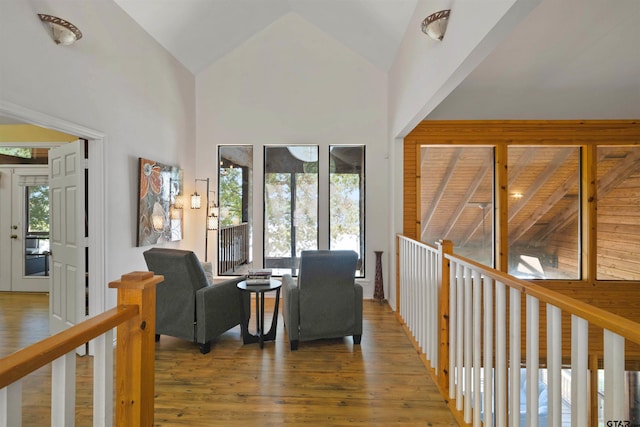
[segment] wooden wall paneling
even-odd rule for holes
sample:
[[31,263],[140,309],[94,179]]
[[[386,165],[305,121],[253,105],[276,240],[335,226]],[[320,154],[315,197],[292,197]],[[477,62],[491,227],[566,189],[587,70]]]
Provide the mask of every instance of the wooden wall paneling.
[[[632,269],[639,268],[632,264],[638,262],[628,253],[638,253],[640,242],[640,224],[628,224],[639,220],[638,211],[640,204],[640,173],[637,186],[629,177],[629,187],[616,194],[620,202],[607,201],[596,209],[597,163],[597,147],[608,146],[615,152],[624,151],[613,146],[631,145],[640,146],[640,120],[600,120],[590,121],[568,120],[556,121],[534,120],[530,121],[422,121],[405,139],[405,189],[405,234],[410,237],[416,231],[415,220],[419,221],[420,207],[415,178],[419,176],[417,153],[421,145],[482,145],[496,147],[495,189],[496,197],[494,209],[496,241],[495,247],[496,265],[502,271],[508,271],[508,188],[507,147],[518,145],[576,146],[581,148],[582,166],[580,177],[582,199],[580,208],[583,213],[579,237],[576,232],[563,233],[553,232],[543,245],[555,244],[559,267],[566,266],[582,274],[582,278],[535,282],[640,322],[640,280],[624,281],[609,281],[615,274],[608,274],[604,264],[609,256],[617,259],[617,265]],[[611,239],[607,248],[595,244],[599,236],[602,242]],[[581,252],[577,253],[578,239],[582,240]],[[595,275],[599,268],[602,276],[598,281]],[[573,218],[572,229],[578,230]]]
[[495,262],[495,268],[500,271],[508,272],[508,209],[508,181],[509,177],[508,164],[508,148],[507,144],[497,144],[495,148],[495,186],[494,190],[495,194],[495,205],[494,209],[495,227],[495,242],[494,246]]
[[417,201],[416,201],[419,196],[419,192],[416,186],[416,179],[419,175],[418,166],[419,168],[418,158],[416,154],[419,147],[418,140],[406,138],[404,142],[404,164],[403,173],[404,177],[403,181],[404,187],[403,196],[403,234],[410,238],[418,240],[419,236],[416,230],[420,225],[415,226],[419,216]]
[[414,226],[416,239],[421,241],[421,206],[420,202],[421,198],[421,164],[422,160],[421,155],[421,148],[420,144],[416,143],[414,145],[414,153],[416,160],[416,167],[415,184],[416,192],[413,198],[415,205],[415,217],[414,215],[415,222]]
[[581,202],[582,217],[581,238],[582,253],[581,262],[582,279],[588,282],[594,281],[596,277],[597,263],[596,237],[597,231],[597,213],[596,209],[597,191],[597,172],[596,168],[597,146],[592,144],[582,147],[581,178],[582,197]]

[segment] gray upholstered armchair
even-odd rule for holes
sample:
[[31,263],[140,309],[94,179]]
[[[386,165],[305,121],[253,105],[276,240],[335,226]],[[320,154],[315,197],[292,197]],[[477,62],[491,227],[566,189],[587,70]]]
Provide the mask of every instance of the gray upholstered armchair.
[[318,250],[316,251],[302,251],[297,282],[289,275],[283,275],[283,312],[285,327],[289,338],[291,350],[297,350],[299,341],[307,341],[325,338],[337,338],[351,335],[355,344],[360,344],[362,331],[363,288],[355,282],[355,273],[358,256],[354,251],[338,251]]
[[211,340],[244,321],[248,323],[248,319],[242,319],[240,297],[245,305],[244,313],[250,313],[250,304],[249,295],[241,293],[236,285],[243,277],[226,280],[210,285],[200,262],[192,251],[161,248],[152,248],[143,253],[149,270],[164,277],[164,281],[157,286],[156,297],[156,342],[161,335],[169,335],[199,343],[201,353],[205,354],[210,351]]

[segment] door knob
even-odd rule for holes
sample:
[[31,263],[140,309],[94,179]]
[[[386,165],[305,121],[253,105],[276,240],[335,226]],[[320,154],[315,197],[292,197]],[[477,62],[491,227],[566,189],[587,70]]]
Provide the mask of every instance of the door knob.
[[14,234],[10,236],[12,240],[13,239],[17,239],[18,237],[18,236]]

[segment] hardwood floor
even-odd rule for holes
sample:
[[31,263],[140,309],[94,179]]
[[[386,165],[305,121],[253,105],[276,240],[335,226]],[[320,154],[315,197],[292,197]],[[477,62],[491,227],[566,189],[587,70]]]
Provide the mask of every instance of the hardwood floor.
[[[195,344],[163,335],[156,348],[155,425],[160,426],[398,426],[458,426],[406,335],[388,306],[365,300],[363,336],[361,346],[354,346],[350,338],[299,343],[299,350],[291,353],[280,315],[276,341],[266,343],[262,351],[258,344],[242,345],[239,326],[220,336],[213,344],[209,354],[203,356]],[[0,357],[47,336],[48,296],[40,294],[0,293]],[[23,426],[50,425],[50,367],[45,367],[26,378],[23,384]],[[76,426],[92,425],[91,405],[92,357],[77,357],[77,397]],[[270,320],[272,311],[268,299],[266,317]],[[250,328],[256,327],[252,317]]]

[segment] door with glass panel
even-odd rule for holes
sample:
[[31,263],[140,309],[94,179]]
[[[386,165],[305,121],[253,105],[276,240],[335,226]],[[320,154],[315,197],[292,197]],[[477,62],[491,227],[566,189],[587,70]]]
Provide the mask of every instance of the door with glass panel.
[[34,168],[17,168],[8,170],[9,174],[3,172],[3,177],[11,180],[11,203],[10,240],[11,266],[10,291],[19,292],[49,292],[50,278],[49,213],[49,191],[46,166]]

